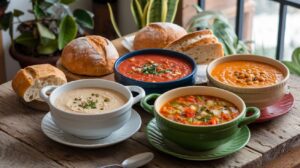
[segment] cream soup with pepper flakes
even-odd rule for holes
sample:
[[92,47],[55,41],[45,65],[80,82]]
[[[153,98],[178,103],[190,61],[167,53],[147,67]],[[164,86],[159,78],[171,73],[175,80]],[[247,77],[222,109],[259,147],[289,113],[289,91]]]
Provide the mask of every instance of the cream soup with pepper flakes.
[[55,104],[56,107],[61,110],[74,113],[89,114],[96,114],[104,112],[111,111],[120,107],[125,104],[127,100],[126,99],[123,95],[113,90],[100,88],[80,88],[78,89],[71,90],[63,93],[56,99]]

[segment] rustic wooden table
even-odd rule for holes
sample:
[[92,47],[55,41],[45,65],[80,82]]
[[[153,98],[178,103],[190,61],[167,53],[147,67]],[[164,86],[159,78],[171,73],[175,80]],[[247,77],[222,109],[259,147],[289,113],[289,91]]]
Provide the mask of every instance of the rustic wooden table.
[[[132,155],[142,152],[150,151],[155,154],[154,160],[145,167],[170,167],[175,168],[190,167],[258,167],[263,166],[268,161],[273,160],[286,151],[291,149],[299,144],[300,132],[300,78],[292,75],[289,83],[291,91],[295,98],[295,105],[291,112],[281,117],[269,122],[250,125],[251,133],[251,139],[247,146],[238,152],[218,160],[201,162],[181,160],[160,152],[151,146],[146,139],[145,128],[152,116],[147,113],[137,106],[135,108],[141,116],[143,123],[141,129],[129,139],[121,143],[108,147],[96,149],[82,149],[65,146],[55,142],[49,139],[42,133],[40,125],[45,112],[30,109],[19,102],[17,97],[11,87],[11,81],[0,86],[0,167],[35,167],[39,168],[46,167],[62,167],[95,168],[98,166],[114,163],[119,163],[124,159]],[[283,164],[293,166],[299,163],[299,159],[295,157],[295,161],[291,161],[289,156],[290,161]],[[271,167],[286,167],[276,159]],[[125,49],[118,47],[120,52]],[[119,44],[115,42],[116,46]]]

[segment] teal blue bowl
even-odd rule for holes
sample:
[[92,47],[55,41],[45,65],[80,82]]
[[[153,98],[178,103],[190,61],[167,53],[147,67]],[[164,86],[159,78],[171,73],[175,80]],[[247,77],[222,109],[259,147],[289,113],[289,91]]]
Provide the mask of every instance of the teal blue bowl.
[[[136,85],[141,87],[145,90],[147,94],[152,93],[162,93],[175,88],[194,85],[195,83],[197,68],[195,61],[190,57],[182,53],[177,52],[169,50],[161,49],[142,49],[144,50],[139,50],[132,52],[126,54],[117,59],[114,65],[114,73],[115,81],[124,85]],[[134,56],[140,55],[144,55],[142,54],[155,54],[162,55],[168,57],[176,57],[186,61],[190,64],[192,68],[192,72],[186,76],[176,80],[164,82],[146,82],[137,80],[127,77],[121,73],[119,72],[118,68],[121,62]]]

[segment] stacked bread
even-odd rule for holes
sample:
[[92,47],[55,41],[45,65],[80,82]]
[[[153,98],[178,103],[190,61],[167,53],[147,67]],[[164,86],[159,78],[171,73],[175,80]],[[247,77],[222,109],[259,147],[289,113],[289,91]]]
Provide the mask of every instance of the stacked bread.
[[173,42],[170,43],[164,48],[176,51],[181,52],[191,57],[195,60],[197,64],[207,64],[213,60],[220,57],[224,56],[222,45],[214,35],[212,31],[210,30],[200,30],[202,31],[198,31],[190,33]]

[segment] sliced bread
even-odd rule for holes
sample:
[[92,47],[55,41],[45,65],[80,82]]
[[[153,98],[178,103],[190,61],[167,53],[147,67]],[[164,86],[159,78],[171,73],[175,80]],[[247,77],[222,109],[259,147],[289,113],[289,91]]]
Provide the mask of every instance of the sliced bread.
[[58,69],[55,67],[49,64],[39,64],[41,65],[37,65],[29,66],[25,68],[18,71],[14,78],[12,82],[12,86],[14,90],[19,97],[23,98],[25,102],[30,102],[34,100],[41,100],[39,96],[39,93],[42,88],[49,85],[61,85],[67,82],[67,80],[63,72]]
[[218,39],[214,36],[212,31],[210,30],[203,30],[195,32],[186,35],[179,39],[169,44],[166,48],[172,50],[184,53],[188,55],[193,58],[196,62],[198,64],[207,64],[213,60],[217,58],[222,57],[224,54],[222,46],[222,44],[218,42]]

